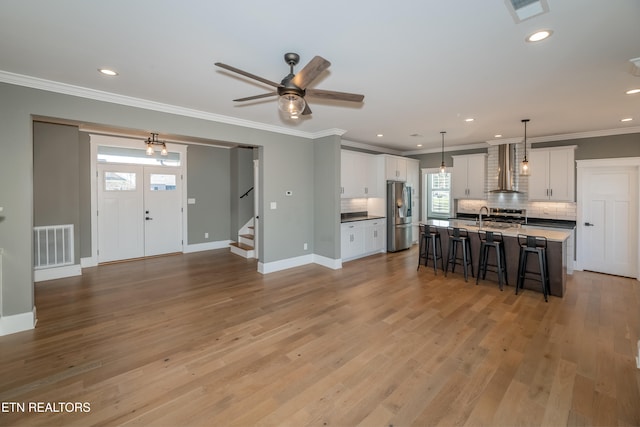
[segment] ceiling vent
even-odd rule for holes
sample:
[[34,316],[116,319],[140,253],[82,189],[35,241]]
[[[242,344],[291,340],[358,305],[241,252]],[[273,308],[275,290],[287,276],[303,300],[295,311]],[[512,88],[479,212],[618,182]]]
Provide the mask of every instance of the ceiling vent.
[[545,13],[549,11],[547,0],[505,0],[506,5],[515,22],[518,23],[538,15]]

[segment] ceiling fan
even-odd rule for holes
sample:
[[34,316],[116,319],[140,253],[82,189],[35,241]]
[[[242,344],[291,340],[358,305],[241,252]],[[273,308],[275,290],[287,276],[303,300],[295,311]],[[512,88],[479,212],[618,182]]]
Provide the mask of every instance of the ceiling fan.
[[307,96],[332,100],[355,102],[362,102],[365,95],[308,88],[309,84],[313,82],[319,75],[332,64],[321,56],[315,56],[302,70],[294,75],[294,66],[298,64],[300,59],[299,55],[295,53],[286,53],[283,58],[290,68],[289,74],[284,77],[280,83],[274,82],[223,63],[216,62],[215,65],[227,70],[253,79],[276,88],[273,92],[237,99],[233,101],[241,102],[276,96],[278,96],[278,106],[281,111],[287,114],[292,118],[297,118],[301,115],[311,115],[311,110],[304,97]]

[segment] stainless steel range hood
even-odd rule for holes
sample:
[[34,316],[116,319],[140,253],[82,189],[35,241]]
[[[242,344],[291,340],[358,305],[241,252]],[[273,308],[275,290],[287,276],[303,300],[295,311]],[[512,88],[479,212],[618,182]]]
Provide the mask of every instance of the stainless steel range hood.
[[513,144],[503,144],[498,146],[498,188],[490,191],[492,193],[519,193],[515,180],[516,176],[517,163],[515,160],[515,150],[516,146]]

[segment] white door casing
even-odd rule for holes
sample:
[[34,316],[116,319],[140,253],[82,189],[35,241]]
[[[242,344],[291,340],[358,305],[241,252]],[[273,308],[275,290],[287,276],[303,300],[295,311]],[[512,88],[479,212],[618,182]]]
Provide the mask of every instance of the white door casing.
[[577,259],[579,268],[604,273],[639,278],[639,242],[638,233],[640,229],[638,210],[639,200],[639,171],[640,159],[629,158],[627,159],[611,159],[582,161],[578,161]]

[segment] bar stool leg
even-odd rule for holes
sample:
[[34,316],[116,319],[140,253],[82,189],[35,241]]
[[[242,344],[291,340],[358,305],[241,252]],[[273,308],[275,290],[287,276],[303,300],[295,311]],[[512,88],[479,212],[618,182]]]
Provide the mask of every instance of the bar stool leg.
[[[496,262],[497,268],[496,266],[497,271],[499,286],[500,291],[503,291],[503,276],[504,272],[503,267],[503,261],[500,255],[500,246],[494,246],[496,254]],[[486,274],[486,266],[485,268],[485,276]]]
[[[433,236],[431,236],[431,240],[433,252],[433,260],[434,274],[438,275],[437,274],[437,258],[436,243],[436,239],[435,235]],[[428,261],[428,255],[427,257],[427,263]]]
[[537,254],[538,254],[539,266],[540,270],[541,282],[543,289],[543,293],[545,301],[546,302],[548,302],[547,293],[547,280],[544,255],[545,256],[546,251],[538,249]]
[[463,270],[465,282],[469,281],[468,280],[468,275],[467,270],[468,266],[467,257],[467,241],[463,241],[462,246],[464,247],[462,248],[463,254]]

